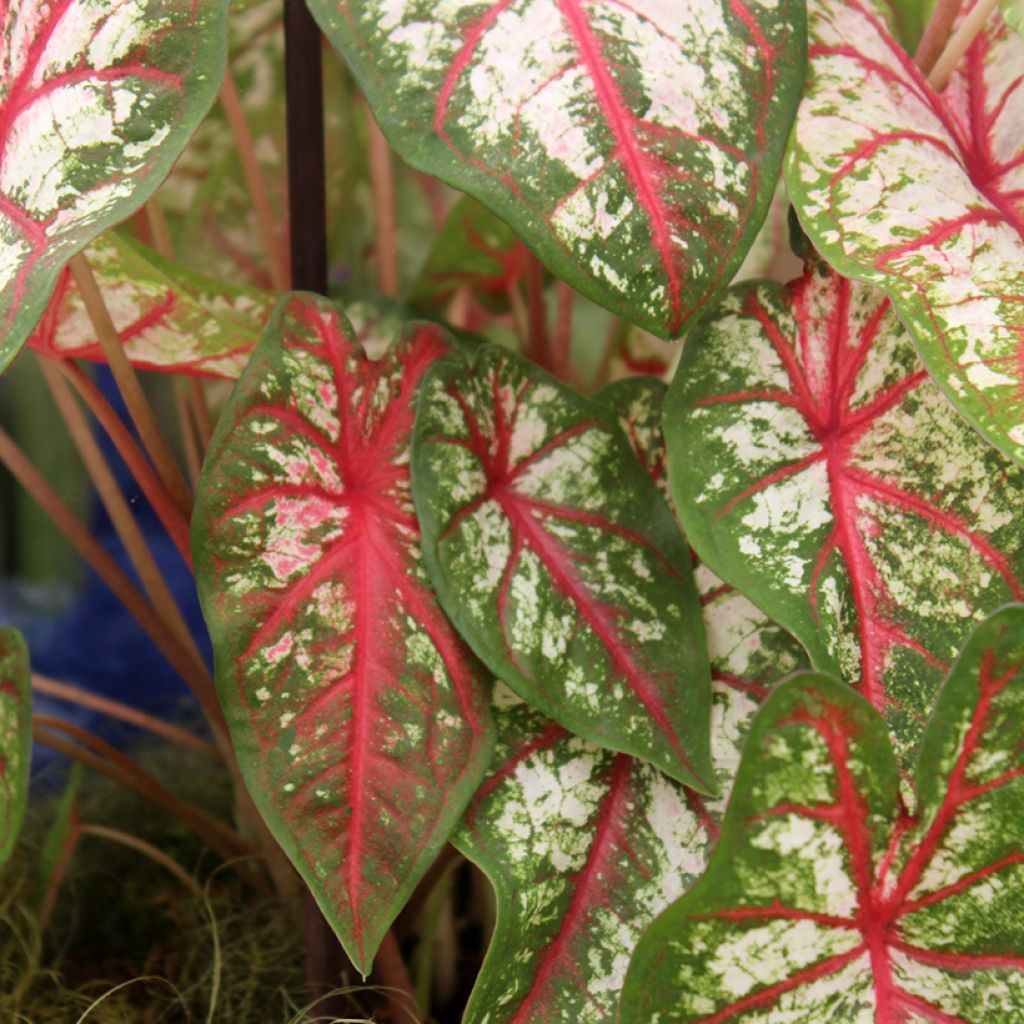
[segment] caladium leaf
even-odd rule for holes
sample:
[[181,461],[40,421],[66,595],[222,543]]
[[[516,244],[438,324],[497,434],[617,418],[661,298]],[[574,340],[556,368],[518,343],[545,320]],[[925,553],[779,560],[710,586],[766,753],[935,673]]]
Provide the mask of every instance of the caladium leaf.
[[463,636],[496,675],[530,703],[591,742],[650,760],[675,778],[706,791],[711,782],[708,757],[709,679],[704,636],[688,552],[667,506],[630,451],[611,412],[583,398],[525,360],[494,345],[480,348],[471,367],[456,361],[439,362],[428,374],[419,406],[413,449],[413,489],[423,536],[424,557],[442,605]]
[[[88,256],[129,360],[138,368],[185,374],[237,378],[246,364],[275,303],[274,295],[252,288],[235,287],[201,277],[109,232],[88,248]],[[51,356],[104,361],[103,351],[69,269],[60,273],[53,296],[29,343],[35,349]]]
[[1018,511],[1024,502],[1024,470],[982,440],[956,413],[921,365],[911,339],[882,292],[818,268],[788,286],[749,284],[733,289],[688,343],[665,406],[671,484],[685,532],[701,559],[802,641],[816,666],[851,682],[889,721],[904,765],[917,746],[943,674],[972,624],[1008,600],[1024,597],[1024,536]]
[[344,53],[388,138],[406,160],[480,199],[517,230],[553,271],[587,296],[664,337],[678,336],[737,269],[766,212],[804,76],[804,5],[787,0],[769,6],[735,0],[685,4],[656,0],[635,4],[565,0],[468,0],[430,5],[401,0],[310,0],[310,8],[329,37]]
[[844,275],[883,286],[913,332],[927,367],[963,415],[993,443],[1017,459],[1024,459],[1024,376],[1020,352],[1024,318],[1024,138],[1024,90],[1019,89],[1024,40],[995,14],[969,49],[941,97],[933,91],[888,32],[884,18],[869,0],[810,0],[812,70],[787,161],[787,185],[805,230],[827,261]]
[[622,1024],[669,1020],[683,1024],[782,1024],[825,1021],[869,1024],[1012,1024],[1024,1013],[1024,816],[1024,715],[1024,606],[1003,609],[975,631],[939,697],[917,768],[919,812],[910,818],[900,803],[897,767],[883,719],[856,693],[827,676],[803,674],[781,685],[763,706],[751,729],[718,845],[703,878],[644,933],[630,967],[621,1003]]
[[27,647],[21,634],[11,626],[0,629],[0,864],[7,860],[13,849],[26,810],[31,750],[31,677]]
[[0,371],[15,358],[42,313],[58,274],[66,261],[105,229],[139,208],[158,186],[215,97],[225,60],[227,0],[113,0],[104,4],[85,0],[14,0],[0,8],[0,245]]
[[365,973],[390,922],[449,835],[485,771],[492,746],[487,693],[479,669],[440,612],[421,563],[407,468],[415,393],[425,370],[447,350],[439,328],[414,325],[377,363],[365,359],[349,326],[326,300],[300,293],[284,297],[221,418],[204,470],[193,526],[193,545],[201,598],[215,647],[217,683],[245,780],[264,818],[308,884],[352,960]]
[[1004,21],[1018,33],[1024,33],[1024,2],[1021,0],[1002,0],[1000,8]]
[[527,268],[528,250],[508,225],[474,200],[466,196],[453,207],[435,241],[410,297],[411,304],[435,312],[460,288],[467,288],[489,309],[501,311],[509,309],[509,291],[520,286]]

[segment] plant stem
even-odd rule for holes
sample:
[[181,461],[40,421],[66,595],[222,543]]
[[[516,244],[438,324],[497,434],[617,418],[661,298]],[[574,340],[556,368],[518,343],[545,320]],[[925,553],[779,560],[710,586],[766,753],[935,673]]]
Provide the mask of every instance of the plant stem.
[[33,672],[32,677],[32,689],[47,696],[98,712],[161,736],[181,746],[189,748],[212,758],[219,758],[220,754],[215,746],[195,734],[135,708],[80,688]]
[[407,1022],[417,1024],[421,1018],[413,984],[393,930],[389,930],[385,935],[374,961],[374,972],[383,987],[389,990],[389,1019],[396,1024]]
[[287,290],[287,276],[281,253],[269,197],[269,189],[257,156],[253,136],[242,106],[232,74],[229,67],[225,73],[220,92],[220,101],[226,117],[241,164],[249,197],[256,220],[257,229],[273,288],[278,291]]
[[108,840],[138,851],[161,866],[185,885],[197,898],[202,898],[202,891],[195,879],[184,870],[179,863],[148,842],[123,831],[99,825],[83,824],[79,825],[79,835],[90,835]]
[[526,273],[528,326],[526,355],[539,366],[551,372],[555,372],[547,326],[547,313],[544,292],[543,267],[538,259],[531,254],[528,258]]
[[949,38],[954,23],[963,5],[964,0],[937,0],[914,56],[914,60],[925,75],[930,73]]
[[53,359],[54,366],[72,383],[79,395],[102,426],[136,481],[188,566],[192,568],[188,522],[167,491],[127,429],[101,392],[83,371],[75,364],[64,360]]
[[187,484],[162,433],[133,368],[124,351],[118,334],[87,259],[83,253],[77,253],[68,263],[103,351],[133,422],[164,486],[178,507],[187,518],[191,514],[192,496]]
[[201,456],[205,455],[205,451],[212,437],[213,427],[211,415],[202,380],[195,376],[188,376],[187,385],[198,435]]
[[141,582],[156,612],[182,645],[196,661],[201,662],[201,656],[167,584],[81,410],[73,398],[68,384],[52,365],[41,359],[39,365],[58,410],[81,457],[90,479],[107,512]]
[[5,431],[0,428],[0,460],[53,521],[69,541],[122,603],[195,694],[221,743],[227,743],[224,719],[210,676],[202,662],[197,660],[165,624],[142,594],[64,502]]
[[157,197],[153,196],[146,203],[144,209],[146,218],[154,248],[163,259],[172,260],[174,256],[171,236],[166,217]]
[[946,45],[928,76],[929,83],[937,92],[941,92],[945,87],[964,54],[984,27],[989,17],[998,5],[999,0],[979,0],[975,7],[968,13]]
[[[193,806],[168,790],[147,771],[111,745],[74,724],[52,716],[33,715],[32,735],[34,739],[53,750],[77,761],[131,790],[181,820],[214,851],[227,860],[241,856],[251,856],[254,852],[235,832],[206,812]],[[53,733],[67,735],[77,742],[66,741]]]
[[568,379],[571,367],[571,353],[572,327],[575,292],[571,286],[560,279],[557,283],[557,305],[555,327],[551,345],[555,374],[563,379]]
[[284,0],[289,213],[290,223],[291,287],[327,294],[326,205],[321,34],[304,0]]
[[173,381],[173,391],[181,441],[184,450],[187,470],[194,490],[197,486],[201,468],[201,461],[196,433],[191,412],[188,393],[183,380],[179,378]]
[[363,105],[368,131],[368,149],[374,210],[375,246],[379,290],[386,295],[395,296],[399,295],[399,281],[397,255],[397,223],[393,167],[390,147],[368,107],[364,101]]

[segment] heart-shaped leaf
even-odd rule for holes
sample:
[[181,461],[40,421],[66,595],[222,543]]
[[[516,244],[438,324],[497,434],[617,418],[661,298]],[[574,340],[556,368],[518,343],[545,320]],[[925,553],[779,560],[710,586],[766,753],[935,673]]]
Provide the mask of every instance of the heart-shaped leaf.
[[788,0],[767,4],[719,0],[687,3],[653,0],[634,5],[603,0],[500,0],[426,5],[402,0],[309,0],[310,8],[329,37],[344,53],[388,138],[406,160],[479,198],[516,229],[557,274],[587,296],[662,336],[678,336],[733,275],[767,211],[804,74],[804,5]]
[[218,688],[245,779],[267,823],[308,884],[356,966],[366,972],[387,927],[452,830],[487,767],[492,744],[485,686],[475,663],[439,610],[420,560],[419,535],[409,488],[409,447],[417,388],[425,371],[447,350],[439,328],[415,325],[376,363],[365,358],[349,326],[326,300],[300,293],[283,299],[220,420],[205,467],[192,529],[199,590],[215,647]]
[[0,371],[15,358],[44,310],[58,274],[66,261],[105,229],[132,213],[155,191],[216,95],[225,61],[227,0],[63,0],[14,0],[0,8],[0,240]]
[[497,890],[497,930],[464,1017],[464,1024],[505,1024],[544,1020],[602,1024],[613,1021],[629,958],[643,929],[703,872],[740,759],[740,747],[762,695],[778,678],[806,664],[801,647],[735,591],[712,584],[703,609],[714,681],[712,748],[719,798],[707,801],[638,759],[604,750],[572,735],[523,704],[498,709],[499,742],[491,775],[483,784],[452,842],[485,871]]
[[0,629],[0,864],[7,860],[12,851],[23,820],[27,802],[31,749],[31,678],[27,648],[21,634],[11,626]]
[[705,641],[689,555],[668,507],[637,462],[609,410],[583,398],[525,360],[494,345],[480,348],[471,367],[454,361],[439,362],[425,379],[413,446],[414,497],[423,535],[424,557],[442,605],[463,636],[495,674],[532,705],[596,744],[647,759],[669,774],[706,792],[711,782],[708,746],[710,696]]
[[1024,606],[1004,609],[976,629],[940,694],[917,768],[919,813],[911,819],[900,804],[897,766],[882,718],[856,693],[828,677],[805,673],[784,684],[766,701],[751,729],[722,831],[708,870],[690,892],[658,918],[639,941],[620,1004],[622,1024],[788,1024],[832,1021],[855,1024],[1013,1024],[1024,1014],[1024,628]]
[[811,70],[787,162],[787,184],[805,231],[828,261],[844,275],[884,287],[914,335],[927,367],[963,415],[996,446],[1024,461],[1024,372],[1020,346],[1024,323],[1024,112],[1024,91],[1019,86],[1024,57],[1024,40],[995,14],[966,54],[942,96],[936,94],[888,32],[884,17],[870,0],[810,0]]
[[1024,470],[987,444],[961,419],[921,366],[913,342],[881,291],[814,268],[788,286],[750,284],[733,289],[687,344],[665,406],[670,478],[684,530],[701,559],[802,641],[817,668],[841,675],[890,720],[902,764],[913,756],[942,677],[971,626],[1007,600],[1024,597],[1024,530],[1018,510],[1024,507]]
[[[274,306],[275,296],[257,289],[229,286],[192,273],[110,233],[89,247],[89,259],[130,362],[140,369],[169,371],[174,373],[237,378],[244,367]],[[52,298],[29,343],[34,349],[53,356],[104,361],[103,351],[69,269],[61,271]]]

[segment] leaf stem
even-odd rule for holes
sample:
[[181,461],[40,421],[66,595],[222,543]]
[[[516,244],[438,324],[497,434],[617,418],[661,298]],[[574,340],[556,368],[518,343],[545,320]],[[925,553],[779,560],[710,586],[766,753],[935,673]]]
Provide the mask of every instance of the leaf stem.
[[164,259],[173,260],[174,256],[172,239],[165,214],[157,196],[153,196],[146,203],[144,209],[147,223],[154,248]]
[[54,366],[43,359],[38,359],[40,368],[51,395],[74,443],[98,496],[107,512],[156,613],[195,660],[201,662],[201,656],[169,588],[90,428],[67,383]]
[[557,302],[555,326],[551,344],[555,374],[562,379],[569,379],[571,370],[571,349],[573,316],[575,296],[575,290],[566,282],[559,280],[557,284]]
[[75,388],[79,395],[102,426],[136,481],[188,566],[192,569],[188,521],[177,506],[123,423],[104,396],[86,374],[74,363],[59,359],[51,359],[57,368]]
[[227,744],[225,721],[210,676],[202,662],[195,659],[158,615],[143,595],[81,522],[5,431],[0,428],[0,460],[53,521],[69,541],[132,615],[190,688],[203,708],[220,743]]
[[187,518],[191,514],[192,494],[162,433],[134,370],[123,349],[120,338],[99,288],[88,260],[83,253],[77,253],[68,263],[109,366],[134,424],[164,486],[177,506]]
[[[146,770],[108,743],[76,725],[56,717],[36,714],[33,718],[32,733],[36,741],[102,774],[160,807],[183,822],[213,850],[226,860],[254,854],[246,842],[231,829],[204,811],[188,803],[167,789]],[[75,743],[62,739],[60,733],[70,737]]]
[[386,933],[374,961],[374,972],[386,992],[389,1002],[389,1019],[396,1024],[407,1022],[418,1024],[421,1015],[412,981],[393,930],[389,929]]
[[202,380],[194,375],[187,376],[187,385],[197,430],[201,456],[205,454],[205,450],[209,444],[213,431],[212,419]]
[[173,381],[173,393],[181,440],[185,456],[186,466],[193,489],[197,488],[201,467],[201,460],[196,432],[190,407],[189,396],[183,380],[178,378]]
[[375,244],[377,263],[378,287],[383,294],[393,296],[399,295],[399,280],[397,256],[397,220],[395,202],[395,189],[392,159],[389,145],[368,107],[364,101],[363,105],[368,131],[368,149],[374,210]]
[[963,5],[964,0],[937,0],[914,56],[914,60],[924,74],[928,76],[948,41],[954,24]]
[[277,291],[286,291],[288,286],[286,269],[282,257],[269,196],[269,189],[257,156],[252,132],[244,111],[229,67],[225,73],[220,92],[220,100],[241,163],[243,175],[255,218],[261,245],[268,268],[272,287]]
[[552,352],[547,326],[547,309],[544,294],[543,266],[537,258],[531,254],[527,259],[526,272],[527,300],[527,346],[525,355],[538,365],[550,372],[556,372]]
[[191,732],[128,705],[37,673],[32,673],[32,690],[50,697],[98,712],[161,736],[176,744],[196,751],[214,759],[220,758],[220,754],[215,746]]
[[90,835],[114,842],[137,851],[161,866],[186,886],[197,898],[202,898],[202,891],[194,878],[186,872],[179,863],[156,847],[142,839],[120,830],[103,826],[83,823],[79,827],[79,835]]
[[928,76],[929,83],[937,92],[941,92],[945,87],[964,54],[982,30],[989,17],[998,5],[999,0],[980,0],[967,15],[949,40]]

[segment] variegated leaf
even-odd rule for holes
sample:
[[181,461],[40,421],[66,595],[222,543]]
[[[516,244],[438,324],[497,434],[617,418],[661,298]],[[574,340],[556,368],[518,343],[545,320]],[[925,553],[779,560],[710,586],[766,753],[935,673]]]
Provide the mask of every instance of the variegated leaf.
[[628,448],[612,413],[573,392],[522,358],[494,346],[481,347],[472,366],[451,361],[436,364],[424,382],[413,447],[413,485],[427,565],[443,606],[464,637],[495,674],[526,700],[573,731],[602,746],[648,759],[672,776],[705,791],[710,784],[708,737],[710,699],[705,641],[689,555],[667,506]]
[[23,637],[12,627],[0,628],[0,864],[7,860],[13,850],[25,812],[27,800],[31,750],[31,678],[28,653]]
[[882,720],[863,699],[828,676],[804,674],[782,685],[766,702],[753,724],[716,851],[703,878],[646,931],[630,966],[621,1004],[621,1024],[788,1024],[832,1021],[848,1024],[1017,1024],[1024,1010],[1024,607],[1016,605],[1000,611],[976,630],[942,690],[917,765],[919,813],[910,818],[900,803],[897,765]]
[[793,0],[644,1],[631,4],[600,0],[459,0],[441,5],[411,0],[312,0],[308,4],[329,37],[344,53],[386,134],[404,158],[482,200],[517,230],[553,271],[588,296],[662,336],[677,336],[732,277],[767,210],[804,74],[804,9]]
[[523,1024],[541,1021],[604,1024],[613,1021],[629,958],[643,929],[703,872],[739,762],[740,746],[761,697],[775,680],[806,663],[800,646],[737,593],[715,585],[703,609],[714,681],[712,748],[718,797],[707,801],[638,759],[604,750],[572,735],[523,704],[498,709],[499,742],[492,773],[480,789],[453,843],[490,877],[498,896],[498,927],[464,1018],[465,1024]]
[[963,415],[993,443],[1017,459],[1024,459],[1024,378],[1021,337],[1024,330],[1024,104],[1024,39],[1007,28],[996,12],[969,49],[942,96],[936,94],[888,32],[884,17],[870,0],[811,0],[811,72],[787,161],[787,184],[804,228],[824,257],[843,275],[884,287],[913,333],[928,368]]
[[1004,21],[1019,34],[1024,34],[1024,0],[1002,0],[1000,7]]
[[193,530],[198,585],[216,651],[217,684],[245,779],[266,821],[308,884],[356,966],[366,972],[388,926],[456,823],[486,769],[492,745],[486,690],[476,664],[441,614],[420,561],[418,530],[409,489],[409,444],[419,379],[446,350],[442,333],[430,325],[413,326],[377,363],[365,358],[346,323],[328,301],[301,292],[283,299],[220,420],[201,483]]
[[58,275],[66,261],[105,229],[137,209],[156,189],[216,95],[225,60],[227,0],[11,0],[0,6],[0,259],[0,370],[13,361],[42,313]]
[[852,683],[890,721],[902,763],[915,751],[943,675],[972,624],[1008,600],[1024,597],[1024,470],[987,444],[959,416],[921,366],[911,338],[880,291],[815,268],[785,288],[764,282],[734,288],[688,343],[665,407],[672,489],[686,534],[702,560],[803,641],[815,665]]
[[[88,256],[129,360],[138,368],[185,374],[237,378],[243,369],[274,306],[274,295],[251,288],[235,287],[201,277],[109,232],[89,248]],[[69,269],[62,270],[50,303],[29,342],[37,350],[53,356],[104,361],[103,352]]]

